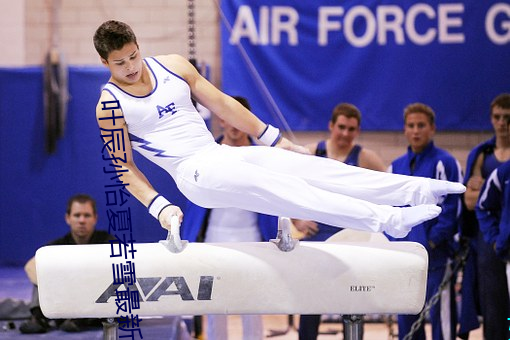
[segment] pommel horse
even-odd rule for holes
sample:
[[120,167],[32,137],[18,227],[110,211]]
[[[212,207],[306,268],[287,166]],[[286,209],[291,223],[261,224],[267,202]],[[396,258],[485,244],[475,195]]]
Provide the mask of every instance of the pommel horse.
[[[361,314],[418,314],[424,305],[426,288],[428,257],[424,247],[415,242],[389,242],[383,236],[366,233],[354,233],[355,237],[346,237],[348,230],[341,231],[326,242],[308,242],[291,239],[289,219],[280,219],[277,239],[265,242],[221,243],[189,243],[180,239],[178,221],[173,223],[166,240],[155,243],[135,243],[136,281],[133,285],[114,283],[113,266],[127,262],[123,257],[110,257],[112,245],[46,246],[36,251],[36,267],[41,309],[47,318],[106,318],[112,321],[117,316],[116,291],[138,290],[140,299],[139,308],[132,312],[140,316],[228,314],[343,314],[350,322],[344,322],[344,339],[361,340]],[[117,339],[117,330],[104,324],[105,339]]]

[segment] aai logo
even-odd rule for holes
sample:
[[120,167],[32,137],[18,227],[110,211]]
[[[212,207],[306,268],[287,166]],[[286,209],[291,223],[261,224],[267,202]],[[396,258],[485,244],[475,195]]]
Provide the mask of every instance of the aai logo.
[[[200,276],[198,284],[198,288],[196,292],[191,291],[185,278],[181,276],[173,276],[171,277],[159,277],[137,278],[137,282],[133,285],[128,286],[124,284],[126,290],[135,291],[139,291],[140,301],[157,301],[163,296],[179,296],[182,301],[208,300],[212,300],[212,293],[214,276]],[[116,291],[122,284],[115,284],[111,283],[106,289],[98,298],[94,303],[107,303],[110,298],[117,296]]]

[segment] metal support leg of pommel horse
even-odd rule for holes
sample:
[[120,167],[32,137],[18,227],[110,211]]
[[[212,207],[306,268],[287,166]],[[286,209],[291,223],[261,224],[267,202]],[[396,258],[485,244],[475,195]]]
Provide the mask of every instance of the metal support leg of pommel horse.
[[103,340],[118,340],[118,324],[115,319],[111,318],[108,318],[107,320],[103,322]]
[[363,330],[362,315],[343,315],[343,340],[361,340],[363,336]]

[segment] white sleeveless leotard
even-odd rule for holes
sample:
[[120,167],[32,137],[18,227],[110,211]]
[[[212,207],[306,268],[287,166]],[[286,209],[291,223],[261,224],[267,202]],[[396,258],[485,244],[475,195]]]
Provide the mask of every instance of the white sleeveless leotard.
[[213,145],[217,145],[213,137],[191,101],[190,88],[184,79],[167,69],[154,58],[147,58],[145,61],[149,70],[154,77],[155,83],[153,91],[147,95],[138,97],[125,92],[113,83],[109,83],[103,88],[109,92],[119,101],[128,129],[132,148],[144,156],[165,169],[173,176],[175,176],[175,169],[181,161]]

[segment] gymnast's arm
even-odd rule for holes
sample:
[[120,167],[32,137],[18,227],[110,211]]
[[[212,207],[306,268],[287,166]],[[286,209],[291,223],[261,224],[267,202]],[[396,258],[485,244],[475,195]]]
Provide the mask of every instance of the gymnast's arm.
[[474,211],[480,194],[481,188],[484,183],[481,171],[483,163],[483,152],[479,154],[473,167],[472,174],[466,174],[470,176],[466,184],[466,191],[464,194],[464,202],[468,210]]
[[[132,149],[129,140],[127,125],[124,118],[117,118],[122,116],[122,112],[119,108],[114,110],[115,121],[112,118],[112,109],[104,110],[102,103],[115,100],[108,92],[103,91],[100,99],[96,107],[96,116],[101,132],[101,137],[104,143],[104,147],[108,152],[102,151],[103,157],[109,156],[122,182],[126,184],[126,187],[130,193],[144,205],[148,207],[158,195],[157,191],[153,187],[145,176],[137,167],[133,160],[132,153]],[[182,222],[183,214],[180,208],[174,205],[169,205],[163,208],[158,216],[158,219],[163,227],[170,230],[170,220],[173,215],[177,215]],[[113,134],[122,134],[125,142],[122,146],[116,144],[114,138],[107,138]]]
[[[194,66],[181,56],[173,54],[157,57],[163,64],[183,78],[187,82],[190,87],[193,99],[197,100],[201,104],[227,123],[248,134],[255,137],[259,137],[266,129],[266,125],[256,116],[236,100],[220,91],[199,73]],[[279,141],[276,146],[303,153],[309,153],[301,146],[297,145],[282,137]]]

